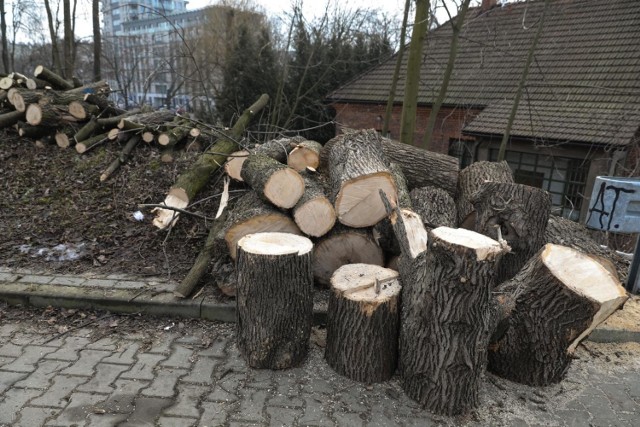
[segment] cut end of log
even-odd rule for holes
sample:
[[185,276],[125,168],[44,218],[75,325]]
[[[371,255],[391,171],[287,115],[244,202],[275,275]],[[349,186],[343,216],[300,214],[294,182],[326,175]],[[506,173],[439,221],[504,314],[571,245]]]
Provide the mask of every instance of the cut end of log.
[[319,197],[309,201],[301,206],[296,208],[294,214],[294,220],[304,234],[314,237],[321,237],[330,231],[335,224],[336,216],[333,205],[324,197]]
[[319,151],[315,151],[309,148],[299,145],[290,152],[288,158],[287,163],[290,167],[297,171],[304,171],[308,167],[315,169],[319,166],[320,158]]
[[32,104],[27,107],[26,112],[26,119],[27,123],[35,126],[40,124],[42,120],[42,110],[40,106],[36,104]]
[[[428,234],[420,216],[416,213],[408,209],[401,209],[400,213],[402,216],[402,220],[404,227],[405,235],[409,248],[411,258],[414,259],[421,253],[427,250]],[[392,223],[395,223],[398,219],[395,212],[391,217]]]
[[278,232],[265,232],[261,233],[249,234],[238,241],[238,245],[246,252],[259,255],[271,255],[278,256],[295,254],[302,255],[312,252],[313,244],[308,238],[294,234]]
[[264,196],[275,205],[281,208],[288,209],[294,207],[304,193],[305,186],[303,178],[294,170],[290,168],[284,168],[272,174],[269,178],[264,187]]
[[301,231],[289,217],[283,214],[278,213],[257,216],[253,217],[248,220],[232,225],[225,234],[225,239],[231,258],[235,260],[237,253],[237,244],[245,235],[269,232],[273,232],[286,233],[300,235]]
[[86,110],[82,104],[83,103],[81,103],[77,101],[72,101],[68,106],[68,110],[71,115],[77,119],[82,120],[86,119],[88,115]]
[[34,71],[34,76],[37,77],[41,74],[42,74],[44,70],[44,66],[42,65],[37,65]]
[[508,247],[484,235],[465,229],[456,229],[448,227],[439,227],[432,231],[434,237],[438,238],[440,241],[467,248],[475,251],[478,261],[491,261],[508,251]]
[[[153,225],[160,229],[165,229],[171,226],[173,226],[178,219],[179,213],[176,211],[169,209],[159,208],[155,208],[152,212],[156,212],[156,215],[153,221]],[[184,209],[188,206],[189,200],[184,189],[176,188],[170,190],[169,194],[165,197],[164,203],[166,206],[180,209]]]
[[121,129],[116,128],[112,128],[107,134],[107,138],[110,140],[114,140],[118,137],[120,130]]
[[59,133],[56,133],[54,138],[56,142],[57,145],[61,148],[68,148],[70,145],[70,139],[66,134],[58,132]]
[[237,181],[243,182],[244,180],[241,176],[241,172],[243,164],[250,152],[243,150],[232,153],[229,157],[224,167],[226,172],[228,176]]
[[397,271],[376,265],[359,263],[345,265],[336,270],[331,278],[331,285],[334,291],[338,292],[345,298],[355,301],[371,303],[379,303],[398,296],[401,289],[399,274]]
[[154,139],[154,133],[149,131],[147,131],[142,133],[142,140],[146,143],[152,143]]
[[543,262],[556,278],[571,290],[598,304],[600,308],[593,318],[591,325],[571,343],[568,351],[573,352],[582,339],[591,333],[593,329],[605,320],[623,304],[628,298],[625,290],[615,276],[604,266],[593,257],[568,247],[554,244],[547,244],[543,249],[541,257]]
[[387,172],[373,173],[375,174],[364,175],[343,184],[341,189],[337,196],[335,203],[336,212],[340,222],[345,225],[356,228],[372,226],[378,222],[387,215],[384,205],[378,192],[382,190],[393,205],[397,204],[397,191],[393,177]]

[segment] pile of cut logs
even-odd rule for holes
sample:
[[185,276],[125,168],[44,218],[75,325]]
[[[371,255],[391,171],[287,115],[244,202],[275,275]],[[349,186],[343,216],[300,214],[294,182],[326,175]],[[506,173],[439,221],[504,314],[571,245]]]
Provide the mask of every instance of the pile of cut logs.
[[35,139],[37,146],[55,142],[61,148],[75,147],[77,153],[86,153],[105,142],[118,141],[123,147],[121,153],[100,176],[101,181],[108,179],[129,157],[139,142],[156,143],[162,150],[162,161],[169,162],[173,160],[173,150],[182,140],[199,141],[205,144],[214,136],[211,128],[169,111],[143,111],[136,109],[126,111],[116,107],[108,98],[110,87],[105,80],[83,85],[79,82],[67,80],[43,66],[37,66],[32,79],[16,72],[0,78],[0,128],[14,127],[21,137]]
[[237,262],[238,347],[252,367],[277,369],[291,367],[304,359],[310,332],[312,284],[330,287],[325,358],[337,372],[367,384],[389,379],[398,368],[406,394],[437,414],[462,415],[478,405],[479,382],[486,367],[499,376],[530,385],[546,385],[563,379],[577,344],[628,299],[617,275],[626,266],[609,262],[570,221],[550,216],[550,195],[543,190],[515,183],[507,162],[478,162],[459,172],[456,159],[384,139],[371,129],[338,135],[324,146],[301,138],[281,138],[230,156],[224,168],[230,177],[251,187],[227,213],[215,220],[208,244],[226,252]]

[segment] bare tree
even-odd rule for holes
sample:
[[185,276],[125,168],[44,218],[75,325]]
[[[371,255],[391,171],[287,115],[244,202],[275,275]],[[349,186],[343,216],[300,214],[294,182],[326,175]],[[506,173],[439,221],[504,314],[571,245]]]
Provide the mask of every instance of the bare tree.
[[101,38],[99,8],[100,4],[99,0],[92,0],[92,13],[93,35],[93,77],[95,81],[99,81],[101,78],[101,66],[102,44]]
[[56,72],[61,73],[62,71],[62,67],[59,48],[58,43],[58,33],[57,10],[55,15],[51,9],[51,5],[49,0],[44,0],[45,9],[47,14],[47,18],[51,41],[52,49],[52,57],[53,67]]
[[7,36],[6,13],[4,0],[0,0],[0,29],[2,40],[2,60],[3,66],[5,73],[9,73],[10,71],[9,54],[8,49]]
[[64,67],[64,77],[71,78],[73,74],[73,39],[74,35],[73,34],[72,13],[70,0],[63,0],[63,16],[64,36],[63,45]]

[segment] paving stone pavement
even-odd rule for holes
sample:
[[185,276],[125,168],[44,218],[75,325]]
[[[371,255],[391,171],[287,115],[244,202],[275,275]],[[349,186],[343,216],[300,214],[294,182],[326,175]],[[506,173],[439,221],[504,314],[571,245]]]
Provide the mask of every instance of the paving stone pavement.
[[609,344],[589,343],[580,349],[566,380],[552,387],[532,388],[514,384],[488,374],[483,382],[480,408],[465,418],[435,417],[404,396],[398,379],[369,386],[351,381],[334,373],[323,360],[321,347],[312,342],[309,357],[301,367],[280,371],[256,370],[247,368],[234,343],[234,325],[193,320],[184,325],[181,320],[144,317],[130,321],[127,328],[100,328],[91,325],[57,335],[44,331],[39,318],[10,320],[2,316],[3,310],[21,310],[0,305],[0,426],[240,426],[259,425],[290,426],[428,426],[432,425],[515,426],[640,426],[640,344]]

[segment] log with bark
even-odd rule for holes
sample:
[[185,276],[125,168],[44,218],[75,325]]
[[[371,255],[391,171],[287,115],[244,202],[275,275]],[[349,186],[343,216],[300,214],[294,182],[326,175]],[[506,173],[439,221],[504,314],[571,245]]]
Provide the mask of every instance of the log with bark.
[[442,226],[454,228],[457,223],[457,213],[455,201],[445,190],[435,187],[424,187],[413,189],[410,194],[413,209],[421,218],[424,224],[427,229],[433,229]]
[[550,213],[551,201],[549,193],[541,189],[520,184],[510,183],[486,182],[480,185],[480,189],[471,197],[475,212],[476,222],[474,227],[475,231],[495,239],[505,239],[513,251],[502,259],[498,271],[498,277],[499,283],[512,278],[524,265],[545,243],[544,235]]
[[339,269],[332,275],[327,315],[327,333],[325,353],[326,362],[337,372],[351,379],[368,384],[390,380],[397,366],[397,349],[400,313],[400,293],[401,289],[398,272],[375,265],[363,264],[348,264]]
[[265,200],[280,208],[288,209],[294,207],[304,193],[305,189],[304,179],[293,169],[265,155],[257,154],[251,154],[246,159],[242,168],[242,178],[248,184]]
[[[231,130],[229,136],[221,138],[199,157],[197,161],[186,171],[180,175],[170,190],[163,203],[169,207],[183,208],[187,207],[192,199],[209,180],[210,176],[224,163],[228,155],[237,150],[237,141],[250,121],[268,102],[269,96],[264,93],[255,104],[246,109]],[[154,226],[163,229],[175,224],[178,217],[174,211],[169,209],[158,209],[153,222]]]
[[297,366],[302,363],[307,354],[313,314],[312,290],[313,286],[311,259],[312,243],[308,238],[284,233],[259,233],[244,237],[238,243],[237,276],[237,342],[239,350],[250,367],[262,369],[283,369]]
[[77,120],[68,114],[68,109],[64,106],[45,104],[31,104],[27,107],[26,114],[26,122],[35,126],[40,125],[54,127]]
[[498,162],[479,161],[470,165],[461,171],[459,175],[456,200],[458,220],[458,226],[462,228],[474,229],[475,225],[475,212],[472,201],[472,196],[479,190],[481,185],[486,182],[513,183],[513,175],[506,161]]
[[328,162],[329,170],[331,195],[338,219],[342,224],[352,227],[368,227],[374,225],[387,215],[379,195],[379,190],[383,190],[394,204],[397,200],[397,190],[395,181],[382,151],[382,145],[381,138],[378,133],[372,130],[366,131],[362,130],[338,136],[333,139]]
[[174,146],[183,139],[188,136],[191,129],[190,124],[190,120],[182,119],[177,121],[174,120],[171,124],[170,128],[158,134],[157,139],[158,143],[163,146],[168,147]]
[[294,220],[302,232],[311,237],[320,237],[326,234],[334,227],[336,220],[336,214],[333,206],[327,197],[324,190],[324,183],[319,181],[323,179],[319,174],[308,171],[304,171],[299,173],[304,180],[304,185],[305,189],[303,195],[293,208],[292,212]]
[[318,240],[314,248],[313,259],[314,278],[317,284],[324,286],[329,286],[332,275],[340,267],[347,264],[362,263],[383,266],[384,262],[383,252],[374,239],[371,230],[362,228],[358,229],[350,228],[337,224],[333,230]]
[[320,152],[322,148],[321,144],[315,141],[305,140],[294,144],[293,149],[288,156],[287,163],[290,167],[298,171],[303,171],[311,167],[313,170],[317,170],[320,162]]
[[288,156],[296,144],[306,141],[300,137],[294,137],[292,138],[282,138],[270,140],[262,144],[258,144],[251,150],[242,150],[232,153],[225,164],[225,171],[232,179],[243,182],[242,173],[242,168],[248,154],[258,154],[265,155],[286,165]]
[[104,143],[109,140],[107,132],[102,134],[99,134],[77,143],[75,146],[76,151],[81,154],[85,153],[94,148]]
[[139,135],[134,135],[129,138],[126,144],[117,158],[112,161],[112,162],[102,174],[99,181],[104,182],[116,171],[124,164],[127,162],[133,150],[137,145],[140,142],[141,138]]
[[491,372],[510,380],[533,386],[543,386],[559,382],[564,378],[577,345],[597,326],[621,306],[628,298],[624,289],[612,273],[595,259],[581,252],[562,245],[546,244],[515,277],[501,285],[495,292],[498,297],[504,294],[514,302],[508,311],[506,330],[498,336],[489,348],[489,368]]
[[13,111],[1,114],[0,115],[0,128],[12,126],[20,121],[25,119],[25,112],[16,111]]
[[52,87],[56,89],[69,90],[74,88],[74,84],[66,80],[57,74],[42,65],[38,65],[34,71],[34,76],[39,79],[50,83]]

